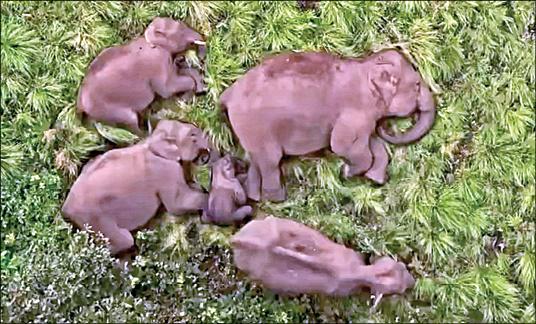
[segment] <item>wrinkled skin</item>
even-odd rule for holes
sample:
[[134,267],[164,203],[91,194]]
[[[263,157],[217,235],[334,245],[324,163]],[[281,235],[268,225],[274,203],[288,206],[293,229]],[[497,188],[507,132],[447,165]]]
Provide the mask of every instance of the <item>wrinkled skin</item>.
[[240,223],[246,217],[251,215],[252,211],[252,206],[246,205],[247,197],[241,183],[235,173],[235,163],[230,155],[226,155],[215,162],[212,168],[212,175],[210,193],[209,192],[208,210],[202,215],[202,221],[207,223],[209,222],[221,225],[227,225]]
[[[279,163],[284,155],[304,155],[328,148],[345,160],[341,173],[346,178],[362,175],[378,184],[383,184],[387,179],[386,169],[389,159],[383,140],[396,144],[408,144],[418,140],[430,130],[435,118],[435,104],[431,91],[408,60],[396,50],[385,50],[360,59],[345,59],[326,53],[307,52],[303,53],[286,53],[273,56],[249,71],[222,93],[219,106],[226,112],[234,132],[251,159],[245,188],[250,199],[257,200],[283,201],[286,197],[286,192],[282,184]],[[377,128],[378,123],[389,117],[405,117],[418,115],[415,126],[404,134],[392,135],[384,128]]]
[[90,120],[103,122],[111,125],[124,126],[139,135],[143,134],[139,126],[139,113],[143,112],[151,103],[157,95],[167,98],[179,93],[191,92],[200,93],[204,91],[203,77],[200,72],[194,69],[185,69],[178,67],[175,61],[176,55],[184,52],[197,44],[199,56],[205,56],[206,49],[201,35],[188,27],[185,23],[166,18],[157,17],[149,25],[142,36],[124,45],[109,48],[100,53],[90,65],[79,90],[77,102],[78,111]]
[[80,228],[84,228],[85,224],[91,225],[93,230],[102,232],[105,237],[109,238],[111,251],[114,255],[128,250],[134,247],[134,239],[131,232],[144,226],[153,218],[162,204],[169,213],[176,215],[204,210],[208,202],[208,195],[202,191],[191,187],[185,180],[181,163],[205,163],[208,159],[208,140],[201,130],[192,125],[175,121],[163,120],[157,126],[154,132],[144,141],[130,147],[112,150],[95,158],[85,165],[70,191],[62,208],[62,214]]
[[247,274],[252,280],[261,282],[264,286],[276,293],[284,295],[311,294],[315,293],[336,296],[347,296],[366,290],[380,298],[384,295],[397,294],[402,294],[408,289],[414,287],[415,281],[403,263],[395,261],[387,257],[382,257],[370,265],[366,265],[362,255],[342,245],[334,243],[317,231],[302,224],[286,219],[270,216],[262,220],[254,220],[245,225],[239,232],[232,237],[231,242],[233,249],[235,265]]

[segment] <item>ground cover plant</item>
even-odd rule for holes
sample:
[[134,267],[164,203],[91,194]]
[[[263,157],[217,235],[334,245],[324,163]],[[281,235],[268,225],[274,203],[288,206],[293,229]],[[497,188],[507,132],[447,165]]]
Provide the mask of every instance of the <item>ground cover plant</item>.
[[[294,2],[2,2],[1,7],[1,322],[54,321],[98,322],[147,321],[235,322],[362,321],[445,322],[462,321],[535,322],[535,266],[535,64],[534,3],[525,2],[322,2],[314,10],[301,10]],[[391,147],[390,181],[380,188],[363,181],[341,181],[338,174],[341,161],[336,158],[294,160],[284,165],[290,198],[282,204],[261,203],[262,212],[298,220],[319,230],[337,242],[372,255],[390,255],[406,262],[418,282],[413,291],[402,297],[384,299],[375,311],[369,309],[373,301],[366,296],[338,299],[313,296],[282,298],[264,291],[234,270],[228,241],[235,229],[200,224],[198,217],[184,217],[138,234],[140,252],[129,273],[116,270],[99,237],[73,232],[58,211],[71,183],[86,160],[110,147],[103,137],[121,146],[138,140],[130,133],[109,127],[85,128],[75,114],[75,97],[87,65],[105,47],[121,43],[139,35],[157,14],[185,20],[208,37],[207,74],[208,94],[188,103],[173,99],[153,104],[155,117],[187,118],[206,130],[222,149],[242,154],[216,107],[217,98],[224,89],[267,54],[290,50],[326,50],[354,57],[382,47],[400,45],[413,56],[423,75],[438,94],[438,118],[432,131],[414,146]],[[202,168],[199,180],[206,186],[209,173]],[[409,127],[409,121],[399,121],[397,127]]]

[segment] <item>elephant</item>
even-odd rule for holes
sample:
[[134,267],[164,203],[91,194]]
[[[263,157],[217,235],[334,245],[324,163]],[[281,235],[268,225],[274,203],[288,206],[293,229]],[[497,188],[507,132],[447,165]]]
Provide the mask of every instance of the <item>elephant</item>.
[[237,268],[246,273],[252,280],[261,282],[263,286],[278,294],[285,295],[312,294],[316,293],[341,297],[358,293],[367,289],[379,299],[384,295],[401,294],[415,285],[415,281],[402,262],[398,262],[388,257],[381,257],[367,265],[363,255],[330,240],[319,232],[305,225],[288,219],[269,216],[261,220],[252,220],[230,239],[233,252],[233,260]]
[[[435,101],[432,93],[416,69],[404,55],[395,49],[387,49],[359,58],[345,58],[323,52],[282,53],[265,59],[261,64],[251,69],[223,92],[219,100],[219,106],[229,121],[235,135],[251,159],[247,176],[246,189],[249,199],[258,200],[282,201],[286,199],[286,191],[282,184],[279,163],[284,155],[296,156],[310,154],[327,148],[345,160],[341,172],[344,179],[362,175],[380,185],[386,183],[389,158],[382,140],[395,144],[407,144],[417,141],[432,128],[435,118]],[[403,134],[393,135],[381,125],[388,117],[405,117],[413,115],[418,117],[414,127]]]
[[206,51],[206,45],[201,35],[182,22],[176,21],[170,18],[156,17],[146,29],[143,37],[139,37],[124,45],[108,48],[102,51],[89,66],[78,93],[77,104],[78,113],[82,115],[84,119],[103,122],[115,126],[125,126],[138,135],[144,135],[139,126],[139,113],[143,112],[153,101],[156,94],[164,98],[168,98],[175,94],[189,92],[201,93],[205,91],[202,74],[197,70],[183,68],[176,64],[180,54],[193,47],[197,46],[199,56],[204,58]]
[[229,225],[235,223],[239,223],[252,214],[252,207],[246,204],[247,199],[246,194],[241,183],[237,177],[235,171],[237,162],[235,162],[231,156],[227,154],[214,163],[212,167],[211,180],[211,186],[209,194],[208,209],[202,216],[202,221],[206,223],[212,222],[221,225]]
[[208,163],[211,146],[205,134],[199,129],[191,124],[168,120],[162,120],[157,125],[153,133],[143,141],[130,147],[114,149],[96,157],[85,165],[70,190],[61,210],[64,217],[82,230],[87,223],[95,232],[99,231],[109,239],[111,254],[116,255],[134,247],[134,239],[131,232],[143,228],[155,215],[162,204],[170,214],[179,215],[186,213],[203,211],[207,208],[208,194],[199,189],[192,188],[185,179],[182,164],[190,163],[203,164]]

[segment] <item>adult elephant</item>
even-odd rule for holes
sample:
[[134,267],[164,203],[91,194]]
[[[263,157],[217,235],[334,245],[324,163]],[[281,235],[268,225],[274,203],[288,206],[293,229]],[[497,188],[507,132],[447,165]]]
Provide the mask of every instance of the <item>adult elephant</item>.
[[149,25],[143,35],[123,45],[108,48],[101,52],[90,65],[82,83],[78,94],[77,105],[79,113],[90,120],[103,122],[112,125],[125,126],[140,136],[144,134],[139,127],[139,113],[143,112],[154,99],[156,94],[164,98],[168,98],[179,93],[200,93],[204,91],[203,77],[198,70],[191,68],[186,68],[176,65],[180,60],[180,55],[192,47],[197,47],[199,56],[204,59],[206,52],[206,46],[202,36],[183,22],[177,21],[170,18],[157,17]]
[[208,163],[211,146],[206,135],[198,128],[190,124],[169,120],[161,120],[154,131],[146,140],[130,147],[111,150],[97,157],[86,164],[70,190],[62,208],[62,214],[81,229],[86,223],[109,239],[111,254],[118,254],[134,247],[134,239],[131,232],[143,227],[153,218],[162,204],[170,214],[179,215],[185,213],[207,210],[208,194],[190,186],[185,177],[182,163]]
[[[254,200],[282,201],[287,197],[281,182],[279,163],[283,155],[302,155],[330,147],[333,152],[345,159],[342,173],[345,178],[362,175],[379,184],[386,182],[386,170],[389,160],[386,150],[380,138],[392,144],[407,144],[418,140],[431,129],[435,118],[435,106],[432,93],[412,64],[397,50],[385,50],[359,59],[342,58],[326,53],[311,52],[279,54],[265,60],[258,66],[250,70],[221,94],[220,106],[227,114],[233,129],[241,144],[249,154],[251,160],[246,185],[248,197]],[[380,127],[376,133],[377,123],[386,117],[406,117],[417,113],[418,119],[413,128],[403,134],[393,136]]]

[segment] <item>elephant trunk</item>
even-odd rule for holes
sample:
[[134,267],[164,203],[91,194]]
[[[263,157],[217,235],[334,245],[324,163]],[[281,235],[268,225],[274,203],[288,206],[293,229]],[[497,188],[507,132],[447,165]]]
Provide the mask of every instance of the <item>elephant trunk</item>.
[[197,47],[197,54],[200,61],[204,61],[206,56],[207,51],[206,42],[204,41],[194,41],[194,43]]
[[400,145],[409,144],[418,140],[424,136],[432,127],[435,120],[436,110],[433,96],[430,90],[426,87],[421,87],[421,88],[418,100],[418,110],[416,113],[418,117],[417,121],[411,129],[400,135],[391,135],[386,132],[385,128],[381,127],[377,127],[378,135],[386,141],[392,144],[398,144]]

